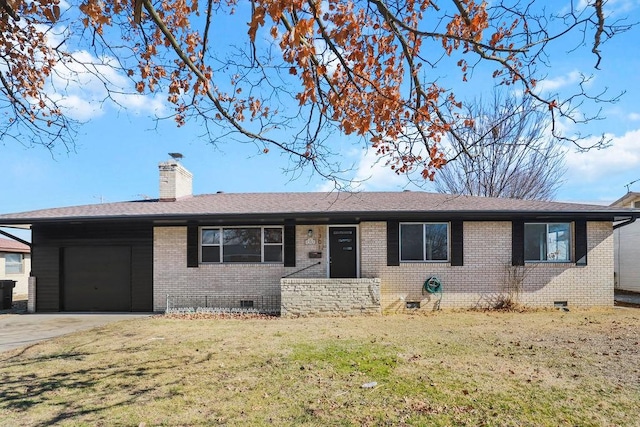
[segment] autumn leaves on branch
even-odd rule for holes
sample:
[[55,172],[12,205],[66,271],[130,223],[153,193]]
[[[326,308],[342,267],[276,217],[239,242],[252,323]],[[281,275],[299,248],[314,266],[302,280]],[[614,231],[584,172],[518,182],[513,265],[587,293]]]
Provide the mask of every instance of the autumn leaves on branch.
[[[55,25],[72,27],[75,15],[84,27],[66,31],[67,38],[117,57],[118,70],[131,79],[133,88],[141,94],[164,93],[179,126],[192,119],[202,124],[212,142],[232,132],[258,144],[266,152],[274,146],[290,154],[301,166],[309,164],[326,177],[335,177],[339,168],[330,162],[335,131],[363,139],[398,173],[417,173],[430,180],[449,158],[470,152],[456,129],[474,126],[474,118],[464,115],[463,101],[445,84],[441,73],[459,69],[459,76],[445,83],[464,82],[487,64],[494,82],[482,81],[488,87],[495,84],[512,85],[548,111],[553,123],[561,117],[570,118],[575,99],[557,100],[536,92],[538,60],[552,41],[574,30],[593,35],[593,51],[598,57],[601,41],[629,27],[606,24],[601,0],[588,5],[584,11],[563,12],[563,28],[547,28],[546,16],[519,2],[476,2],[472,0],[431,1],[427,0],[251,0],[251,5],[235,0],[156,0],[84,0],[61,13],[57,0],[0,0],[0,75],[4,109],[12,111],[3,129],[8,136],[15,125],[63,129],[70,124],[45,88],[53,68],[61,62],[74,61],[72,53],[48,42],[47,31]],[[246,41],[213,39],[212,29],[221,26],[246,25]],[[458,142],[459,152],[444,154],[449,137]],[[575,96],[586,96],[581,87]]]

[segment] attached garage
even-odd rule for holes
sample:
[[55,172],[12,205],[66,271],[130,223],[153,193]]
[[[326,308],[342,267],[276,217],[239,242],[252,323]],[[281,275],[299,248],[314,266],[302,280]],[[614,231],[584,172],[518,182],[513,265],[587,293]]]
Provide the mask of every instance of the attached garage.
[[34,267],[32,274],[37,279],[36,310],[40,312],[49,311],[120,312],[136,311],[145,312],[153,310],[153,271],[152,228],[150,224],[130,224],[113,227],[87,224],[59,224],[39,225],[33,226],[34,259],[39,260],[33,263]]
[[62,256],[63,260],[62,279],[62,305],[66,311],[131,311],[131,248],[126,246],[107,246],[101,247],[79,246],[63,248]]

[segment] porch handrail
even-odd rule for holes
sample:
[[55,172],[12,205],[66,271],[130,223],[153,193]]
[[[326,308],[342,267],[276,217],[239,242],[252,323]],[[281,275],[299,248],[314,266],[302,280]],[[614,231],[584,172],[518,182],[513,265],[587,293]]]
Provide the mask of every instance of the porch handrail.
[[286,275],[281,277],[282,279],[287,278],[293,275],[297,274],[310,268],[321,264],[321,261],[319,261],[315,263],[305,267],[301,269]]

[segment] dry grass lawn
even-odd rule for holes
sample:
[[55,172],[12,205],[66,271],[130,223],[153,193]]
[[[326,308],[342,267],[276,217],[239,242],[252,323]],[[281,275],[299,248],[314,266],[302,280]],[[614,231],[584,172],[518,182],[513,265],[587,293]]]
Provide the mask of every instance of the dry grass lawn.
[[616,309],[612,311],[507,313],[447,312],[424,316],[398,316],[355,318],[269,319],[217,319],[181,320],[158,317],[117,323],[91,331],[78,333],[27,348],[0,354],[0,425],[181,426],[221,425],[444,426],[459,425],[480,426],[640,426],[640,309]]

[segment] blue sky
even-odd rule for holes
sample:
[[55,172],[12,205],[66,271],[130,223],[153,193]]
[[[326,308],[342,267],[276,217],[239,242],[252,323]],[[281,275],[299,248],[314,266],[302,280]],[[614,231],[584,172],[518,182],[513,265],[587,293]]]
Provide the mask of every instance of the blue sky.
[[[158,197],[158,163],[169,159],[168,152],[184,153],[183,164],[194,173],[194,192],[199,194],[219,191],[234,192],[307,191],[323,190],[332,187],[309,171],[301,173],[287,173],[288,157],[273,150],[264,155],[257,146],[230,141],[215,147],[199,138],[200,129],[192,125],[177,129],[172,122],[156,123],[149,116],[163,107],[163,96],[133,96],[120,99],[126,110],[112,104],[96,102],[101,98],[100,88],[89,80],[82,88],[78,87],[66,102],[70,112],[87,123],[80,127],[75,150],[69,153],[61,149],[50,152],[42,148],[27,148],[10,141],[0,141],[0,161],[4,185],[0,194],[0,214],[44,208]],[[593,88],[608,88],[611,94],[627,91],[617,104],[601,104],[605,119],[592,124],[589,131],[594,134],[606,133],[613,140],[610,148],[578,154],[572,147],[567,147],[567,172],[556,199],[566,201],[609,203],[626,193],[625,184],[640,178],[640,50],[636,42],[640,39],[640,28],[635,28],[602,46],[603,61],[599,72],[593,69],[595,57],[586,49],[570,53],[574,45],[569,43],[551,52],[550,60],[553,65],[542,85],[561,91],[566,86],[575,84],[578,73],[594,74]],[[361,185],[360,190],[390,191],[416,188],[375,162],[375,157],[347,139],[336,135],[344,163],[355,167],[351,175],[357,179],[369,178]],[[640,0],[611,0],[608,7],[619,16],[628,16],[631,22],[640,22]],[[468,85],[460,90],[471,95],[479,94],[484,88]],[[640,181],[629,189],[640,191]],[[562,3],[548,2],[554,6]]]

